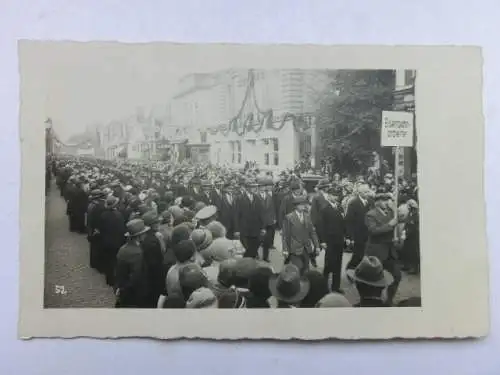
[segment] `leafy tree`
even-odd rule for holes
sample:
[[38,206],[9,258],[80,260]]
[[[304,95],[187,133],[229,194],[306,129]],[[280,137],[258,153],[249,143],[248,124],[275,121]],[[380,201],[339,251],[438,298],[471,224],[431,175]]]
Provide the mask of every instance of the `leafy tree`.
[[394,70],[339,70],[328,72],[331,83],[323,94],[317,114],[319,136],[321,140],[321,153],[323,158],[332,159],[336,170],[341,172],[358,173],[366,170],[372,163],[374,151],[379,152],[386,160],[391,160],[391,150],[383,150],[380,146],[380,138],[381,116],[382,110],[388,110],[392,109],[394,86]]

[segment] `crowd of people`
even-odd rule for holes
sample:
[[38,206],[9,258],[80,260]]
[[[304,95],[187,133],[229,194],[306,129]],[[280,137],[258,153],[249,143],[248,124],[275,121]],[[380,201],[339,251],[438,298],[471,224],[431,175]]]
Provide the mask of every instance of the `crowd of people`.
[[[53,155],[48,161],[46,174],[48,190],[53,177],[66,202],[69,230],[86,235],[89,243],[89,265],[105,276],[106,281],[115,292],[117,308],[240,308],[347,307],[351,305],[341,287],[341,277],[344,272],[359,292],[359,307],[393,306],[403,270],[409,273],[419,273],[419,245],[418,198],[416,181],[400,180],[398,197],[393,196],[394,177],[389,174],[380,179],[334,175],[319,179],[313,191],[306,191],[301,174],[286,170],[278,175],[260,170],[254,163],[238,171],[227,166],[122,161],[118,162]],[[276,273],[270,261],[272,251],[283,252],[284,266]],[[401,305],[420,305],[420,298],[404,300]],[[345,252],[353,253],[344,271],[342,262]],[[324,268],[319,270],[316,259],[324,251]],[[275,248],[276,233],[281,236],[281,248]]]

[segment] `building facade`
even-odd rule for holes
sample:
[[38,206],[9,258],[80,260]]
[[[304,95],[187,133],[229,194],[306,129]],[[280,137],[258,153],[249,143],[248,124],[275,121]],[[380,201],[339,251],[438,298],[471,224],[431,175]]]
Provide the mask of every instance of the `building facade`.
[[[329,82],[327,72],[318,70],[236,70],[232,69],[211,74],[195,74],[184,77],[181,81],[179,93],[173,98],[171,123],[188,130],[188,154],[195,161],[206,161],[240,167],[247,162],[254,162],[264,169],[276,169],[291,168],[304,154],[311,153],[315,135],[315,127],[310,115],[317,109],[319,97]],[[303,126],[297,127],[298,117],[308,120],[300,121]]]
[[401,69],[395,71],[395,86],[393,108],[394,111],[399,111],[412,112],[414,115],[414,146],[410,147],[400,148],[399,162],[401,167],[400,170],[404,176],[408,178],[413,174],[417,174],[417,150],[416,146],[417,138],[415,108],[415,94],[416,70],[405,70]]

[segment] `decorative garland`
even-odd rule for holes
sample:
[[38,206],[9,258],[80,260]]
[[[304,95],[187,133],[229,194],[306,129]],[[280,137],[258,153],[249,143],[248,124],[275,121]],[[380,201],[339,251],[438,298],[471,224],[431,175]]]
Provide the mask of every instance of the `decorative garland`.
[[[230,132],[234,132],[241,138],[245,133],[252,131],[258,134],[264,129],[269,129],[277,131],[281,130],[289,120],[292,120],[294,128],[297,132],[302,132],[308,129],[311,125],[305,119],[304,115],[297,116],[288,112],[283,115],[277,126],[273,122],[273,109],[262,110],[258,104],[254,87],[255,82],[253,70],[249,70],[248,79],[248,83],[242,103],[237,115],[232,118],[228,124],[220,125],[216,127],[211,127],[207,129],[208,133],[212,135],[221,134],[224,136],[228,136]],[[242,118],[244,108],[250,97],[251,96],[255,107],[257,110],[257,117],[256,122],[252,113],[248,114],[245,118]]]

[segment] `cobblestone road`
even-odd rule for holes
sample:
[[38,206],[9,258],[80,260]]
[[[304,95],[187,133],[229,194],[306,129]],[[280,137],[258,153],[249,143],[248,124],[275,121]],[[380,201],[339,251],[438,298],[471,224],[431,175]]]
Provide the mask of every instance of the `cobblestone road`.
[[82,308],[87,307],[113,307],[115,299],[111,288],[107,285],[103,276],[89,266],[89,247],[85,235],[69,232],[68,221],[65,213],[66,205],[54,183],[46,197],[46,220],[45,281],[44,304],[45,308],[66,307]]
[[[45,276],[45,292],[44,301],[45,307],[74,307],[78,308],[87,307],[114,307],[114,296],[110,287],[106,285],[104,277],[89,267],[89,250],[88,243],[84,235],[69,232],[67,218],[65,214],[65,204],[54,184],[47,196],[46,205],[46,253]],[[395,302],[409,297],[420,296],[420,277],[404,274],[397,294],[395,298]],[[347,298],[353,303],[358,302],[358,294],[343,274],[342,281],[342,287],[346,292]],[[270,255],[270,260],[275,270],[279,271],[283,265],[283,258],[280,251],[274,249]],[[318,258],[318,269],[322,270],[324,262],[324,252]],[[281,249],[281,238],[277,233],[275,243],[276,249]],[[350,254],[344,254],[344,268],[350,258]]]

